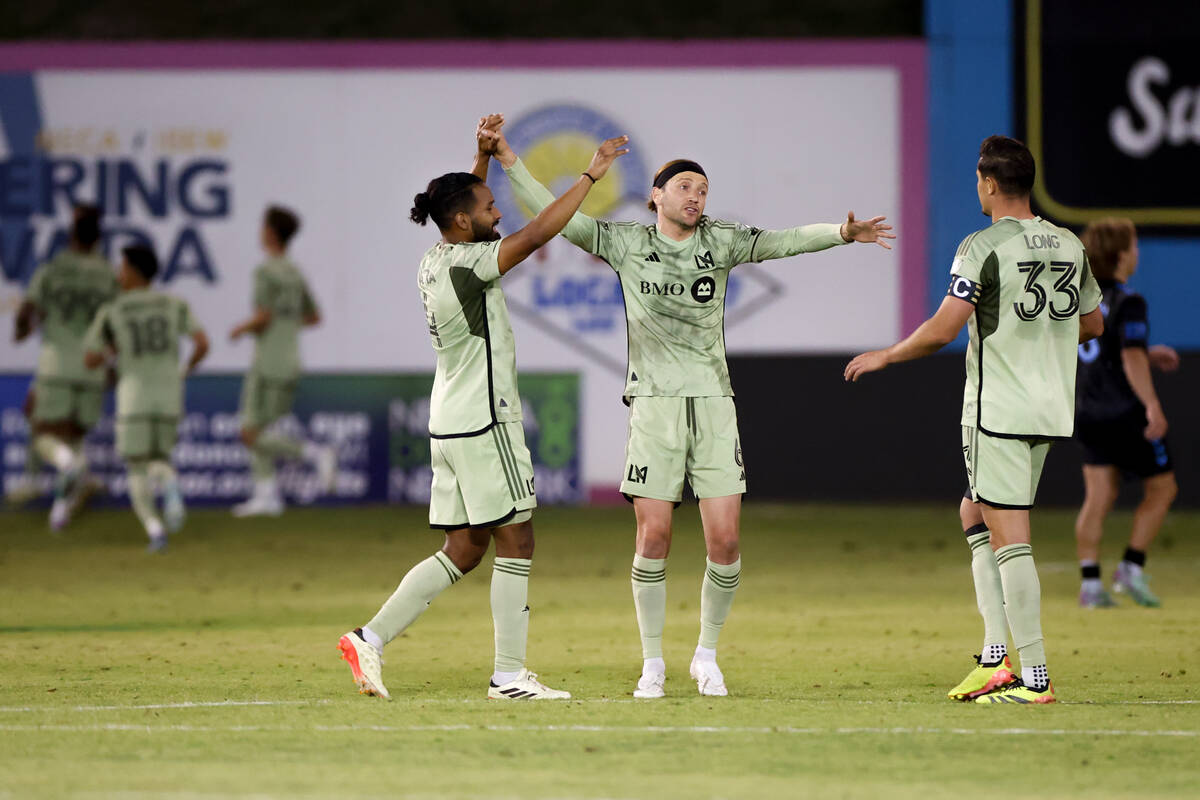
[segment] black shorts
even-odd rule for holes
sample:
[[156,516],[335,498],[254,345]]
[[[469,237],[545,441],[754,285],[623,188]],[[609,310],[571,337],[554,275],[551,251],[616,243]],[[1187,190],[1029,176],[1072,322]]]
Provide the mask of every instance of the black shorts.
[[1143,433],[1147,423],[1143,411],[1139,409],[1116,419],[1101,422],[1077,420],[1075,436],[1083,448],[1084,463],[1090,465],[1101,465],[1118,467],[1126,476],[1144,479],[1172,471],[1173,465],[1166,438],[1148,442]]

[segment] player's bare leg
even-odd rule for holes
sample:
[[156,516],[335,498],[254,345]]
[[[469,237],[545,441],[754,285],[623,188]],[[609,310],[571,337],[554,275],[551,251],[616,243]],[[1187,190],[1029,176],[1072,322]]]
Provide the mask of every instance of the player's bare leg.
[[1006,614],[1011,632],[1021,660],[1022,679],[996,691],[978,697],[975,702],[1054,703],[1054,692],[1048,676],[1040,616],[1040,585],[1032,553],[1029,509],[1000,509],[983,504],[981,509],[990,533],[1002,582]]
[[1173,471],[1146,478],[1143,483],[1143,499],[1135,511],[1130,541],[1125,553],[1114,574],[1114,588],[1118,591],[1125,592],[1140,605],[1155,607],[1160,605],[1159,599],[1149,588],[1144,569],[1146,552],[1157,536],[1166,515],[1177,494],[1178,489]]
[[723,675],[716,662],[716,649],[719,635],[730,610],[740,579],[741,566],[739,545],[741,493],[720,497],[699,499],[699,506],[704,532],[707,556],[706,570],[702,585],[700,609],[700,636],[689,670],[701,694],[715,696],[727,696]]
[[631,575],[632,590],[641,639],[643,655],[643,669],[633,696],[640,699],[655,699],[664,696],[665,666],[662,647],[666,602],[665,567],[670,548],[674,504],[668,501],[650,498],[634,497],[633,501],[636,523],[635,553]]
[[1085,497],[1076,520],[1075,527],[1077,554],[1081,569],[1081,586],[1079,602],[1082,607],[1091,608],[1111,607],[1116,605],[1102,586],[1099,549],[1103,534],[1103,525],[1118,496],[1121,477],[1116,467],[1104,465],[1086,465],[1082,468],[1085,488]]

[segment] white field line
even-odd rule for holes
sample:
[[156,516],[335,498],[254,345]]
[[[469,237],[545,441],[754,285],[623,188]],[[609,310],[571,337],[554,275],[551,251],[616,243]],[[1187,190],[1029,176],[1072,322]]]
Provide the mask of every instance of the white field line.
[[418,733],[479,731],[485,732],[642,734],[729,734],[840,735],[971,735],[1123,737],[1200,737],[1200,730],[1091,729],[981,728],[879,727],[711,726],[615,726],[593,725],[423,725],[401,726],[374,725],[252,726],[141,725],[108,723],[92,725],[0,725],[0,731],[19,732],[139,732],[146,733],[315,732],[325,733],[348,732]]
[[222,707],[271,706],[324,704],[329,701],[287,700],[227,700],[223,701],[166,703],[158,704],[103,705],[64,707],[47,706],[43,707],[0,707],[0,713],[59,712],[80,712],[103,711],[180,709]]
[[[80,713],[102,711],[162,710],[233,707],[308,706],[327,705],[338,701],[323,699],[319,700],[236,700],[148,704],[108,705],[0,707],[0,713]],[[815,704],[913,706],[942,705],[946,703],[904,700],[797,699],[783,700],[772,698],[762,698],[751,701],[738,701],[744,703],[811,705]],[[1176,699],[1170,700],[1088,701],[1058,701],[1058,705],[1099,706],[1122,705],[1199,705],[1200,700]],[[405,697],[397,704],[435,705],[456,705],[487,704],[493,706],[498,702],[484,698],[419,698]],[[629,698],[579,698],[567,701],[562,705],[599,704],[624,704],[647,705],[646,701]],[[342,703],[367,702],[357,698],[344,698]]]

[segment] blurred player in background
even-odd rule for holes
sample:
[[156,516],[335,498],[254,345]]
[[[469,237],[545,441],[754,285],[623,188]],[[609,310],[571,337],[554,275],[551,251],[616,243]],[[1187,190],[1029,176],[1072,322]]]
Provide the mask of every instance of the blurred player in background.
[[1166,437],[1168,424],[1152,382],[1151,365],[1169,371],[1179,368],[1179,356],[1170,346],[1148,346],[1149,324],[1146,300],[1124,286],[1138,267],[1137,233],[1128,219],[1103,219],[1090,224],[1081,236],[1103,295],[1101,309],[1105,318],[1105,333],[1096,340],[1080,345],[1076,414],[1076,436],[1083,447],[1085,498],[1076,522],[1077,549],[1083,579],[1078,603],[1083,607],[1108,607],[1116,604],[1102,586],[1098,553],[1105,519],[1117,499],[1123,474],[1141,480],[1144,497],[1135,512],[1128,546],[1113,575],[1114,590],[1127,593],[1139,606],[1160,606],[1143,571],[1146,555],[1178,490]]
[[333,448],[290,436],[280,430],[265,430],[273,423],[290,413],[300,372],[299,335],[302,328],[319,324],[320,315],[304,276],[287,255],[287,247],[301,226],[298,217],[288,209],[272,205],[266,210],[261,231],[261,244],[268,258],[254,272],[253,316],[233,329],[229,336],[235,341],[245,334],[253,334],[256,338],[253,362],[243,381],[240,408],[242,441],[251,452],[254,487],[252,497],[232,509],[235,516],[275,515],[282,513],[284,505],[276,479],[276,461],[305,459],[316,467],[322,492],[332,492],[336,478],[337,456]]
[[418,269],[418,283],[437,360],[429,421],[433,474],[430,508],[430,527],[446,531],[443,549],[412,568],[373,619],[341,637],[339,647],[362,694],[390,697],[381,677],[381,649],[410,626],[435,597],[479,564],[494,537],[496,548],[491,584],[491,602],[495,631],[495,660],[487,697],[494,699],[567,699],[570,693],[545,687],[525,666],[529,614],[528,581],[534,548],[532,511],[536,506],[531,456],[525,444],[515,360],[515,343],[500,278],[560,232],[590,190],[624,151],[625,136],[605,141],[574,185],[520,230],[502,239],[496,229],[501,217],[486,181],[489,159],[499,137],[482,126],[477,131],[479,150],[471,173],[449,173],[435,179],[415,199],[410,219],[423,226],[432,217],[443,237],[424,256]]
[[[578,213],[562,232],[570,242],[607,262],[620,277],[627,320],[628,362],[624,399],[631,409],[622,492],[635,506],[636,537],[631,579],[642,644],[643,668],[633,696],[647,699],[664,697],[665,667],[662,644],[666,607],[665,567],[671,543],[673,508],[681,502],[685,478],[698,498],[707,553],[706,573],[701,588],[699,640],[689,670],[702,695],[724,696],[728,693],[716,657],[717,641],[740,582],[739,522],[746,479],[724,343],[724,303],[729,270],[738,265],[818,251],[855,241],[881,244],[893,237],[882,216],[859,222],[851,212],[845,222],[810,225],[774,232],[704,216],[709,184],[703,167],[691,160],[673,160],[655,175],[648,206],[657,213],[657,224],[599,221]],[[496,154],[521,202],[534,211],[545,208],[554,196],[533,177],[502,137]]]
[[[157,552],[166,548],[168,532],[176,532],[183,526],[185,510],[177,475],[170,461],[183,408],[183,379],[206,355],[210,346],[206,335],[184,301],[150,288],[159,268],[154,252],[145,246],[125,247],[119,277],[122,293],[98,311],[84,342],[85,362],[91,369],[102,365],[115,353],[118,378],[116,393],[116,453],[126,463],[131,503],[149,538],[148,552]],[[186,368],[180,372],[179,339],[187,337],[194,343]],[[164,501],[162,518],[156,513],[156,495],[161,492]]]
[[63,529],[94,487],[86,472],[87,466],[83,446],[84,437],[102,414],[106,375],[104,369],[84,367],[82,340],[99,307],[114,297],[119,289],[112,267],[97,250],[101,239],[100,212],[96,206],[76,205],[68,246],[35,270],[15,322],[15,341],[22,341],[40,327],[42,342],[32,393],[32,444],[39,458],[57,471],[49,526],[56,531]]
[[[983,141],[976,173],[979,203],[994,224],[965,238],[952,263],[950,287],[938,311],[907,338],[887,349],[860,354],[849,363],[844,374],[849,381],[892,364],[927,356],[953,341],[969,321],[967,373],[961,422],[969,491],[960,504],[960,516],[971,551],[978,605],[985,624],[984,651],[976,658],[978,666],[948,694],[953,699],[990,703],[1053,703],[1056,697],[1048,674],[1040,617],[1040,585],[1031,549],[1030,514],[1045,458],[1052,441],[1071,438],[1074,425],[1076,346],[1101,334],[1100,290],[1091,274],[1083,246],[1072,233],[1033,215],[1028,198],[1036,175],[1033,156],[1023,143],[1000,135]],[[1009,630],[1020,655],[1022,675],[1016,678],[1006,651]]]

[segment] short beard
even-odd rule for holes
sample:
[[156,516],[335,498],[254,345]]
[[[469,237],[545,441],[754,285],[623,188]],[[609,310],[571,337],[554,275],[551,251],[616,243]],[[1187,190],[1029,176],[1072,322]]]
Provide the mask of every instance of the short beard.
[[668,217],[669,220],[684,230],[693,230],[697,228],[700,218],[704,215],[698,215],[696,223],[689,223],[679,218],[672,218]]
[[473,241],[478,242],[485,242],[496,241],[502,237],[495,227],[490,225],[481,225],[472,219],[472,227]]

